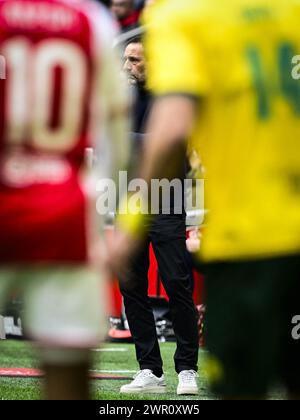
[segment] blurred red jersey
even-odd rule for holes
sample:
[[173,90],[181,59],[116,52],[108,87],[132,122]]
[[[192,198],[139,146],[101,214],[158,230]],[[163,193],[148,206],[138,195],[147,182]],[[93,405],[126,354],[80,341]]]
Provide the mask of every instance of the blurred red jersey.
[[0,50],[5,66],[5,79],[0,81],[0,264],[42,262],[80,263],[87,260],[86,211],[88,206],[86,197],[80,182],[86,147],[94,146],[92,118],[101,119],[100,110],[93,110],[95,91],[100,95],[97,84],[101,75],[101,61],[105,49],[112,38],[105,35],[112,25],[104,9],[87,0],[0,0]]

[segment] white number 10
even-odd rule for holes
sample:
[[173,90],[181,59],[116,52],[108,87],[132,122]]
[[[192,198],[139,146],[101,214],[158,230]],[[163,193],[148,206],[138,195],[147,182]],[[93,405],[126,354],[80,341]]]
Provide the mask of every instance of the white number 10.
[[[82,125],[82,116],[87,78],[87,65],[85,56],[80,47],[70,41],[64,40],[46,40],[34,46],[25,38],[18,37],[9,40],[2,44],[2,53],[5,57],[9,71],[6,90],[6,137],[10,144],[21,145],[29,132],[32,143],[32,146],[40,150],[63,152],[69,151],[78,139]],[[61,84],[59,126],[54,128],[50,128],[50,121],[53,105],[54,77],[54,70],[58,65],[63,71]]]

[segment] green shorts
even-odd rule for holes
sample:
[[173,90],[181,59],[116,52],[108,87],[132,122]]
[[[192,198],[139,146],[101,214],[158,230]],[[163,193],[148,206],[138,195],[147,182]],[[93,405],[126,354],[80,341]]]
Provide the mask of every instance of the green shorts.
[[206,370],[213,390],[221,396],[231,398],[255,398],[264,397],[273,381],[279,380],[285,384],[291,393],[300,393],[300,341],[292,338],[293,325],[292,320],[295,315],[300,315],[300,256],[247,262],[233,262],[213,264],[207,267],[206,290],[207,311],[206,316],[206,342],[209,353],[206,362]]

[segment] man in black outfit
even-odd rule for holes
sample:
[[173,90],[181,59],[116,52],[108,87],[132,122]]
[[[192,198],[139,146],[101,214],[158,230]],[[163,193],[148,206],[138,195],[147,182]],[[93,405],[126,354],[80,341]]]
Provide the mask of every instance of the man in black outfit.
[[[145,242],[131,263],[130,272],[131,280],[130,287],[126,287],[126,283],[122,282],[121,291],[124,298],[125,311],[136,349],[136,354],[140,369],[132,383],[120,387],[122,393],[164,393],[166,389],[163,372],[163,365],[158,342],[154,317],[148,295],[149,244],[152,243],[162,281],[169,298],[169,302],[173,325],[177,343],[177,347],[174,358],[176,371],[179,378],[177,390],[178,395],[188,394],[193,395],[198,394],[197,378],[198,345],[197,314],[192,297],[191,283],[186,246],[186,237],[185,214],[182,203],[179,215],[176,208],[174,197],[171,193],[169,209],[164,208],[161,202],[159,214],[149,221],[150,225]],[[128,80],[135,90],[133,135],[136,148],[138,154],[142,153],[143,144],[146,140],[145,125],[151,106],[152,98],[145,86],[146,78],[146,68],[143,47],[141,40],[137,38],[129,42],[124,53],[124,69],[128,75]],[[184,168],[179,177],[184,179]],[[180,159],[185,160],[184,151]]]

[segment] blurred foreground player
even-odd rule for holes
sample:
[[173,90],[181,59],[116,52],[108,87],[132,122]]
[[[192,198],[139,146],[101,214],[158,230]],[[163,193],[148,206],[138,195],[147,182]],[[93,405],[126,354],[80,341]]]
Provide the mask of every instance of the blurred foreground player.
[[[0,228],[1,236],[0,259],[0,297],[2,308],[11,288],[18,287],[24,295],[26,332],[41,346],[41,362],[46,375],[46,396],[50,399],[88,399],[89,348],[99,344],[105,333],[103,283],[104,274],[98,261],[101,257],[99,241],[99,226],[96,221],[94,172],[85,161],[86,148],[94,148],[98,153],[98,165],[100,169],[95,175],[101,176],[101,152],[110,145],[115,160],[111,163],[113,168],[122,168],[122,159],[126,160],[126,135],[128,130],[125,114],[125,100],[119,80],[119,65],[112,52],[114,26],[103,7],[89,1],[44,1],[0,0],[0,50],[6,61],[6,80],[1,82],[0,99]],[[99,140],[106,121],[111,144]]]
[[[163,176],[165,165],[169,166],[173,155],[188,134],[190,138],[189,147],[199,153],[206,169],[206,205],[210,210],[207,229],[203,238],[201,258],[210,264],[207,285],[207,345],[210,352],[207,368],[213,389],[225,398],[264,398],[273,379],[283,381],[293,398],[300,397],[299,342],[292,339],[292,319],[300,311],[300,83],[292,77],[292,64],[300,49],[300,35],[299,30],[300,6],[297,0],[232,0],[225,2],[218,0],[190,0],[188,6],[181,0],[158,0],[148,11],[150,25],[147,40],[149,86],[158,97],[151,116],[148,130],[151,135],[142,165],[144,178],[148,181]],[[113,259],[123,265],[130,250],[128,236],[136,237],[141,225],[141,217],[130,215],[127,224],[123,223],[123,229],[127,234],[120,234]]]

